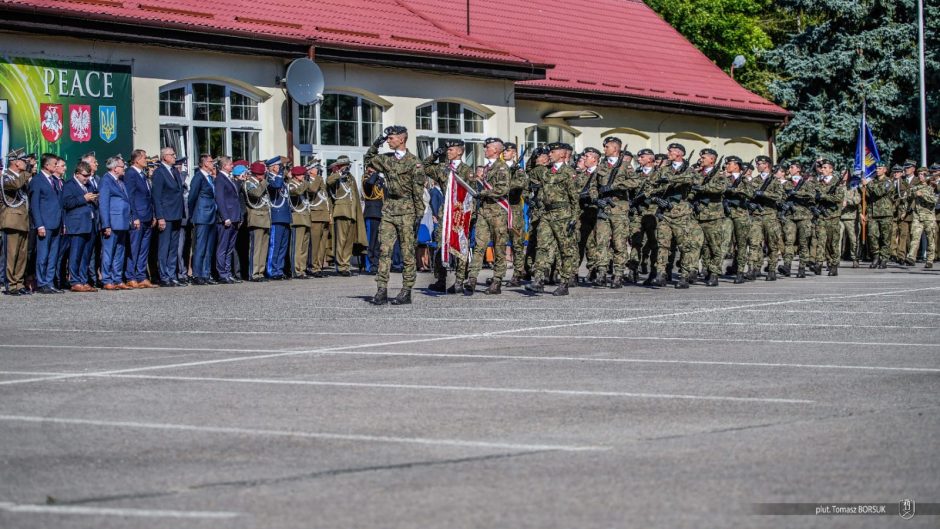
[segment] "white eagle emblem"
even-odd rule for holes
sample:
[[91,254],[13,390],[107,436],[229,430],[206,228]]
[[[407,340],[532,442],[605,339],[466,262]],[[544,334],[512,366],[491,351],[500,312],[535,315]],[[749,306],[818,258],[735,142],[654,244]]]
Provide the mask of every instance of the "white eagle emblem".
[[43,110],[43,112],[41,128],[45,137],[50,141],[55,141],[60,137],[62,130],[62,124],[61,117],[58,110],[61,108],[54,105],[48,105]]
[[72,105],[70,109],[70,117],[71,137],[72,141],[81,142],[89,141],[91,136],[91,121],[90,106],[86,105]]

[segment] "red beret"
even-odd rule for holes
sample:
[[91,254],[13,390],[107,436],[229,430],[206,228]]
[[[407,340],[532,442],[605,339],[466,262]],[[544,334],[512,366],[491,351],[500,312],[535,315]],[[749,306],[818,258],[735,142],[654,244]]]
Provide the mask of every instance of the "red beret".
[[263,163],[259,162],[255,162],[251,164],[250,169],[251,173],[257,175],[264,175],[266,172],[266,167]]
[[307,172],[305,168],[301,166],[295,166],[291,168],[290,173],[293,176],[304,176]]
[[246,160],[236,160],[233,165],[236,166],[242,166],[249,167],[251,163]]

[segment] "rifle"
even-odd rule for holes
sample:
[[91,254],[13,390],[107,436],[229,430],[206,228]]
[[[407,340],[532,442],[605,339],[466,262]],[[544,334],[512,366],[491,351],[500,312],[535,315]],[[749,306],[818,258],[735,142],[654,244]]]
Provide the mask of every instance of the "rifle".
[[[718,161],[718,163],[714,166],[714,170],[706,176],[701,185],[691,187],[693,191],[698,192],[702,191],[710,182],[721,169],[721,165],[725,156],[723,155]],[[706,197],[700,197],[696,196],[696,199],[692,203],[692,208],[694,213],[697,214],[701,211],[701,206],[708,206],[710,203],[710,198]]]
[[[612,167],[606,184],[600,187],[599,190],[600,196],[598,200],[594,201],[594,205],[599,208],[599,216],[611,202],[611,198],[616,197],[618,193],[611,189],[617,173],[622,165],[624,156],[621,154],[616,164]],[[606,212],[604,216],[606,217]]]
[[[663,190],[656,196],[651,198],[651,201],[655,202],[658,206],[655,216],[658,220],[662,220],[664,216],[664,212],[670,211],[678,201],[674,202],[666,198],[666,193],[668,192],[671,185],[667,182]],[[684,159],[682,164],[677,172],[683,172],[690,167],[689,161],[692,157],[690,155],[688,159]],[[694,155],[695,151],[691,153]]]

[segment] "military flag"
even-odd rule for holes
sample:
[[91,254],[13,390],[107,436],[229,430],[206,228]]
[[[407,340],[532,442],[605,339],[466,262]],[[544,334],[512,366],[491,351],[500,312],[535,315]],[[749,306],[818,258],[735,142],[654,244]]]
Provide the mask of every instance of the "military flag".
[[470,227],[474,198],[474,193],[467,183],[460,179],[451,168],[448,176],[441,230],[443,243],[441,247],[442,263],[448,263],[451,255],[468,258],[470,251]]
[[863,104],[863,110],[858,137],[856,151],[854,168],[856,173],[861,173],[863,178],[870,178],[876,169],[876,165],[880,160],[880,156],[878,150],[872,131],[867,122],[865,106]]

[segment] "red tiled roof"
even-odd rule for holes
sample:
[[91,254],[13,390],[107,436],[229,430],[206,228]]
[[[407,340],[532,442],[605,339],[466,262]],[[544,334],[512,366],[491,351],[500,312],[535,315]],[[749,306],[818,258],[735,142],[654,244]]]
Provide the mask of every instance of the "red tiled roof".
[[495,63],[526,65],[531,63],[523,57],[455,32],[411,9],[407,3],[397,0],[59,0],[0,0],[0,5],[36,10],[63,15],[77,15],[84,18],[137,23],[142,21],[154,26],[261,37],[273,41],[300,42],[344,48],[386,51]]
[[[522,86],[627,96],[775,116],[782,119],[788,111],[741,87],[643,2],[634,0],[503,0],[487,9],[477,0],[471,5],[470,35],[531,58],[550,57],[555,67],[547,72],[547,79],[519,82]],[[457,6],[450,0],[401,0],[453,31],[466,31],[466,16],[462,1]]]

